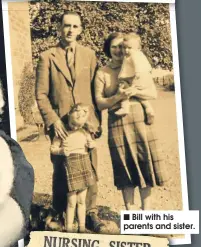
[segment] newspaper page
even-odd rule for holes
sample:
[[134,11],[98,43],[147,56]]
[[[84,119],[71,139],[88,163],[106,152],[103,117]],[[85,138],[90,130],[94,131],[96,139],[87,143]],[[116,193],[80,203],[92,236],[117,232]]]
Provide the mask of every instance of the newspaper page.
[[[31,204],[29,232],[24,240],[19,241],[19,245],[52,247],[71,246],[109,246],[114,247],[137,246],[151,247],[182,243],[190,243],[190,234],[196,232],[198,223],[194,213],[182,221],[182,212],[188,212],[188,203],[181,100],[176,30],[175,7],[174,1],[164,1],[159,1],[35,1],[3,1],[2,4],[7,74],[11,135],[20,145],[28,161],[33,167],[35,179],[32,206]],[[131,212],[132,221],[142,222],[142,224],[126,224],[122,227],[123,222],[131,219],[127,212]]]

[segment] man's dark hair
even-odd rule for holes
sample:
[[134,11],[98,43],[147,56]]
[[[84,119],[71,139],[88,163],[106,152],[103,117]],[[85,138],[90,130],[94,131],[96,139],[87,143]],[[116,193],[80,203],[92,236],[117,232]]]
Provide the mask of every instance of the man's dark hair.
[[103,50],[106,56],[110,58],[111,58],[110,48],[111,44],[112,41],[116,38],[123,38],[123,34],[120,32],[113,32],[115,33],[111,33],[107,38],[104,43]]
[[64,12],[61,16],[59,20],[60,24],[62,24],[64,16],[69,15],[74,15],[79,17],[82,24],[82,22],[81,17],[79,13],[73,11],[69,11],[68,10],[64,11]]

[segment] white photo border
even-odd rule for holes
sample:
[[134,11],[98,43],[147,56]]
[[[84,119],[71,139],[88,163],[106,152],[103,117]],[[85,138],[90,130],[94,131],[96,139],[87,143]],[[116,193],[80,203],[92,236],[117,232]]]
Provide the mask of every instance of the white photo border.
[[[180,76],[179,63],[178,51],[177,34],[176,20],[175,5],[175,0],[124,0],[124,2],[140,2],[165,3],[169,3],[170,17],[171,32],[172,46],[173,64],[175,84],[176,111],[177,119],[177,127],[179,147],[180,169],[181,178],[182,198],[183,210],[188,212],[189,208],[188,195],[187,183],[186,166],[185,147],[184,142],[183,119],[182,109],[181,92]],[[13,82],[12,67],[11,56],[10,37],[9,30],[8,7],[8,2],[17,2],[14,0],[2,0],[3,23],[4,31],[5,54],[6,56],[6,67],[7,77],[8,93],[9,105],[10,121],[11,137],[17,141],[16,121],[15,114],[14,93]],[[179,239],[169,239],[171,245],[187,244],[191,244],[191,235],[183,235],[186,237]],[[21,240],[17,243],[19,247],[24,247],[24,242],[25,241]],[[122,1],[116,0],[117,3]],[[18,1],[21,2],[27,2],[25,1]],[[103,1],[99,0],[97,1]],[[110,0],[107,1],[110,2]]]
[[[188,211],[189,209],[188,193],[187,182],[186,165],[185,148],[184,141],[183,120],[182,108],[181,91],[180,72],[179,65],[178,44],[177,38],[177,34],[176,17],[175,5],[174,3],[169,5],[170,13],[171,36],[172,42],[173,67],[174,71],[175,91],[176,105],[177,127],[178,137],[179,147],[180,169],[181,179],[182,191],[182,195],[183,211]],[[174,245],[183,244],[191,244],[191,235],[186,234],[184,238],[182,239],[170,239],[170,244]]]
[[[107,0],[107,2],[123,2],[121,1],[126,2],[134,2],[149,3],[175,3],[175,0]],[[20,1],[14,0],[2,0],[2,2],[27,2],[27,0],[18,0]],[[90,2],[97,1],[104,1],[102,0],[89,0],[89,2],[92,1]],[[76,1],[86,1],[84,0],[73,0]],[[44,0],[39,1],[42,2],[46,0]]]

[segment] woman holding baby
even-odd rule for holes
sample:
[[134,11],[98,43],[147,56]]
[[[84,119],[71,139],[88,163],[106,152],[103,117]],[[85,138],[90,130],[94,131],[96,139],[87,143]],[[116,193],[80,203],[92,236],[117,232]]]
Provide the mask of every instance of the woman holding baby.
[[147,59],[141,50],[140,39],[139,35],[133,34],[124,35],[121,33],[113,33],[109,35],[104,44],[104,51],[106,55],[110,60],[107,65],[99,69],[96,75],[95,84],[95,97],[99,110],[108,110],[108,141],[112,162],[114,177],[114,183],[118,190],[122,191],[125,206],[127,210],[134,209],[134,189],[139,186],[142,204],[142,209],[149,209],[151,188],[158,185],[161,186],[165,180],[165,172],[164,161],[158,145],[158,141],[155,135],[153,122],[154,118],[154,112],[148,100],[156,98],[156,90],[151,75],[151,67]]

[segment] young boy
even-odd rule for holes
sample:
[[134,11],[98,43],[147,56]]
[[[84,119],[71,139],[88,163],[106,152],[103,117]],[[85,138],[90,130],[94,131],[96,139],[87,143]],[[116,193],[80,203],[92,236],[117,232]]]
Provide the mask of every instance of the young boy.
[[[153,79],[151,74],[152,68],[148,60],[141,50],[141,42],[140,37],[134,33],[130,33],[124,36],[123,47],[124,58],[122,66],[118,77],[119,81],[119,89],[120,91],[132,86],[139,90],[148,89],[152,90]],[[154,120],[154,111],[150,103],[146,100],[139,99],[145,111],[146,115],[146,123],[150,125]],[[129,104],[130,106],[129,99],[121,102],[121,108],[115,113],[121,116],[129,113]]]
[[94,148],[96,144],[91,135],[90,131],[90,127],[88,123],[89,115],[89,107],[83,104],[79,103],[72,107],[68,115],[68,122],[66,126],[68,132],[68,136],[63,140],[55,136],[52,143],[51,148],[51,153],[57,155],[62,155],[65,157],[64,161],[64,165],[66,169],[67,185],[67,205],[66,212],[65,227],[67,232],[73,232],[73,225],[75,210],[77,204],[77,211],[79,227],[79,232],[81,233],[85,232],[86,205],[85,201],[88,187],[92,185],[97,181],[97,177],[91,162],[89,155],[89,150]]

